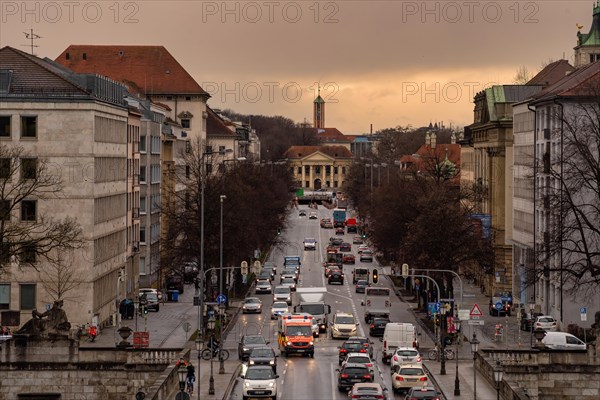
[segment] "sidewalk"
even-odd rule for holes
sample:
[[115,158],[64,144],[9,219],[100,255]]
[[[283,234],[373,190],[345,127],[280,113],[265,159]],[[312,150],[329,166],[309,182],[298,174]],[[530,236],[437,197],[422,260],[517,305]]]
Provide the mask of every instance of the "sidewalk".
[[[139,331],[147,330],[149,334],[149,348],[178,348],[190,350],[190,361],[196,369],[196,383],[194,392],[189,398],[223,399],[228,394],[236,380],[238,374],[237,370],[240,364],[237,358],[237,352],[232,342],[225,338],[223,347],[230,351],[230,358],[224,362],[225,374],[219,374],[219,362],[216,358],[213,362],[213,374],[215,394],[209,396],[210,367],[211,361],[199,360],[194,341],[188,340],[196,329],[198,321],[198,307],[193,305],[194,289],[193,285],[186,285],[184,293],[179,296],[179,301],[160,303],[160,312],[150,312],[147,319],[138,316],[137,327]],[[113,348],[121,340],[116,331],[118,327],[108,327],[101,331],[93,343],[86,340],[81,340],[81,347],[98,347]],[[180,388],[174,384],[166,399],[174,399]],[[130,327],[135,330],[136,320],[123,320],[122,325]],[[233,301],[229,309],[235,312],[240,310]],[[231,321],[232,327],[235,322],[235,315]],[[133,342],[133,335],[128,340]],[[200,385],[200,391],[198,394],[198,385]],[[189,328],[186,333],[185,328]]]

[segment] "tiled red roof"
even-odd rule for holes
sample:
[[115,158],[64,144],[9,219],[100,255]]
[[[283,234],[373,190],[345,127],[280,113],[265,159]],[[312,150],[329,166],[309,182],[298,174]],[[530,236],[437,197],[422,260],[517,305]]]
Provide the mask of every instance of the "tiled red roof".
[[598,96],[598,85],[600,82],[600,62],[595,62],[580,67],[554,84],[548,87],[533,97],[535,101],[543,101],[557,97]]
[[333,142],[352,143],[355,139],[351,136],[346,136],[336,128],[310,128],[314,130],[320,140],[324,142]]
[[236,133],[229,128],[227,126],[221,117],[218,116],[211,108],[207,106],[207,111],[208,115],[207,120],[207,136],[236,136]]
[[353,158],[353,154],[344,146],[292,146],[285,152],[285,157],[289,159],[300,159],[315,153],[320,152],[330,156],[334,158]]
[[415,154],[419,156],[411,155],[405,155],[401,157],[400,162],[403,163],[409,163],[413,165],[415,169],[422,170],[427,167],[426,163],[434,162],[437,164],[445,160],[447,155],[448,160],[458,167],[460,166],[461,154],[461,146],[458,144],[437,144],[434,149],[427,145],[422,145]]
[[576,69],[569,64],[568,60],[559,60],[552,63],[543,68],[543,69],[530,80],[527,83],[527,85],[539,85],[548,86],[553,84],[557,82],[563,78],[569,73],[570,73]]
[[167,111],[172,111],[172,109],[166,104],[159,102],[154,102],[152,103],[166,110]]
[[146,95],[159,94],[185,94],[208,95],[191,76],[163,46],[117,45],[71,45],[56,58],[57,62],[78,73],[94,73],[106,76],[114,80],[127,85],[134,90]]

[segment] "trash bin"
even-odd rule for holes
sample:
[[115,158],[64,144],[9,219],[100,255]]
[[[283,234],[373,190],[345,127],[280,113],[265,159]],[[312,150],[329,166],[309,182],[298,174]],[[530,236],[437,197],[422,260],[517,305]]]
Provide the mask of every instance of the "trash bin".
[[178,302],[179,292],[178,290],[173,290],[172,293],[172,301],[174,302]]

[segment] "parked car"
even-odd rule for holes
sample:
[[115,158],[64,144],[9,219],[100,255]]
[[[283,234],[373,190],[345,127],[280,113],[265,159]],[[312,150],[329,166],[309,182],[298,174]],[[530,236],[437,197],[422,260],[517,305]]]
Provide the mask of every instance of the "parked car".
[[347,392],[353,387],[355,383],[373,382],[374,376],[369,369],[369,368],[361,364],[347,364],[342,368],[336,370],[338,373],[338,383],[337,381],[338,390],[342,392]]
[[248,361],[249,366],[257,365],[261,365],[270,366],[273,370],[274,373],[277,373],[277,356],[272,348],[268,346],[260,347],[253,348],[249,356]]
[[372,319],[370,324],[369,331],[370,336],[378,336],[382,337],[384,333],[385,329],[385,326],[390,322],[388,318],[377,317]]
[[142,300],[146,302],[146,306],[148,310],[152,310],[158,312],[160,308],[160,303],[158,299],[158,296],[156,292],[146,292],[144,293],[140,292],[139,294],[140,300],[140,304],[142,304]]
[[248,297],[243,301],[242,308],[242,312],[243,314],[250,313],[262,313],[262,302],[259,298],[255,297]]
[[140,295],[143,293],[151,292],[156,293],[159,301],[163,299],[163,295],[161,291],[157,289],[151,288],[140,288],[139,291]]
[[272,304],[271,311],[271,319],[276,319],[282,314],[291,312],[290,311],[290,309],[288,305],[285,301],[277,301]]
[[372,382],[370,383],[355,383],[351,389],[348,394],[348,398],[354,400],[372,400],[377,399],[386,400],[388,399],[387,392],[388,392],[387,388],[382,388],[381,384]]
[[365,293],[366,288],[370,286],[367,280],[360,280],[356,282],[355,292],[358,293]]
[[353,254],[349,253],[343,255],[343,264],[355,264],[355,257]]
[[407,393],[405,400],[441,400],[440,394],[434,387],[430,387],[415,388],[411,388]]
[[536,328],[533,327],[534,323],[538,316],[540,316],[544,314],[542,313],[522,313],[521,321],[520,322],[520,326],[521,330],[527,331],[531,331]]
[[568,350],[586,350],[586,344],[581,340],[575,336],[571,334],[563,332],[547,332],[545,336],[542,340],[542,343],[547,347],[551,349]]
[[196,278],[198,275],[198,268],[195,262],[188,262],[183,265],[183,277],[184,283],[193,283]]
[[365,250],[360,253],[360,261],[363,262],[372,262],[373,260],[373,253],[369,250]]
[[412,388],[420,388],[428,386],[429,383],[427,375],[422,366],[404,365],[392,373],[392,378],[391,376],[393,390],[398,393],[407,391]]
[[238,356],[240,360],[245,361],[247,360],[253,348],[259,347],[263,347],[269,344],[263,336],[259,335],[243,335],[238,343]]
[[557,322],[552,316],[542,315],[536,318],[534,325],[534,330],[538,328],[541,328],[548,332],[553,332],[557,330]]
[[255,294],[263,294],[267,293],[270,294],[272,293],[272,289],[271,284],[269,280],[258,280],[255,286]]
[[340,252],[350,252],[351,250],[351,244],[346,242],[344,242],[340,244],[339,249]]
[[262,398],[277,399],[277,381],[278,375],[273,371],[272,367],[264,365],[255,365],[249,366],[243,365],[242,369],[243,389],[243,400],[247,400],[251,398]]

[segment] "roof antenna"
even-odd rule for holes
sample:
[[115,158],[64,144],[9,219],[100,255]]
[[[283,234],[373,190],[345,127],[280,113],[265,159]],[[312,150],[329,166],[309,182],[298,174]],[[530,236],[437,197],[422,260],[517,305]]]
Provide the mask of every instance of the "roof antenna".
[[29,38],[30,40],[30,44],[26,45],[22,45],[22,46],[26,46],[31,48],[31,55],[35,55],[34,52],[34,47],[39,47],[39,46],[34,44],[34,40],[43,38],[33,32],[33,28],[31,28],[29,33],[27,32],[23,32],[28,40]]

